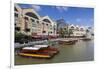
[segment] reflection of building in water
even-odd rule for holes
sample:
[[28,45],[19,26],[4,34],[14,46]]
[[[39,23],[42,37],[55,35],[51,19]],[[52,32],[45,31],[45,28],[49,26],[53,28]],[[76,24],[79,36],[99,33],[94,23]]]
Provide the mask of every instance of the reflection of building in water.
[[43,17],[39,16],[39,15],[34,9],[28,8],[21,8],[19,5],[15,4],[14,8],[14,12],[15,16],[14,14],[15,18],[15,30],[19,32],[23,33],[27,35],[32,35],[30,34],[35,35],[49,35],[47,34],[51,35],[55,35],[56,33],[55,26],[56,28],[56,23],[52,20],[48,17],[50,16],[45,16]]

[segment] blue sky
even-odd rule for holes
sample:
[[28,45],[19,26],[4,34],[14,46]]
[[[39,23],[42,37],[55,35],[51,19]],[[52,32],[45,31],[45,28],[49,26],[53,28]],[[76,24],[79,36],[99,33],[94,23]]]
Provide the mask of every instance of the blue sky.
[[83,26],[82,25],[86,26],[90,26],[93,27],[94,23],[94,9],[92,8],[76,7],[62,6],[56,6],[44,5],[40,5],[26,4],[18,4],[22,7],[20,8],[32,8],[36,10],[40,16],[46,16],[47,15],[52,19],[56,21],[57,20],[63,18],[67,23],[77,25]]

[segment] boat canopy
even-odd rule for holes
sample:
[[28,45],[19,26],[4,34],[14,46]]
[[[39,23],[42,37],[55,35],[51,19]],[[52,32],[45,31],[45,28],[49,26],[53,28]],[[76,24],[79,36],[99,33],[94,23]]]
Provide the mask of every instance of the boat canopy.
[[41,48],[37,47],[25,47],[22,49],[27,50],[39,50]]
[[48,47],[48,45],[36,45],[33,47],[42,48]]
[[62,41],[68,41],[70,40],[66,40],[62,39],[64,40],[59,40]]

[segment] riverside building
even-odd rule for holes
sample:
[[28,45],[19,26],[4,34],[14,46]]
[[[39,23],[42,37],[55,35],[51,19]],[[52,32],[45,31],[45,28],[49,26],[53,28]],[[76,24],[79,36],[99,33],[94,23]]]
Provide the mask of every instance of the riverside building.
[[15,21],[15,24],[14,22],[15,26],[15,31],[20,32],[27,35],[34,35],[32,36],[37,35],[49,35],[47,34],[52,35],[56,35],[56,29],[55,31],[56,27],[56,22],[52,20],[51,20],[49,16],[45,16],[41,17],[34,9],[30,8],[22,8],[17,4],[15,4],[14,7],[14,13],[15,19],[14,17]]

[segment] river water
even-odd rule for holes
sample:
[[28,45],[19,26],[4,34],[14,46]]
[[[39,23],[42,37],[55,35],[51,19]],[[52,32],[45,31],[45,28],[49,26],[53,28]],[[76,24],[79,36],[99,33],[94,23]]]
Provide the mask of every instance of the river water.
[[77,41],[75,45],[62,45],[56,44],[55,47],[57,47],[60,51],[61,52],[56,55],[51,59],[45,59],[31,58],[22,57],[17,55],[15,55],[15,65],[21,65],[36,64],[40,64],[53,63],[57,63],[68,62],[72,62],[87,61],[93,61],[94,59],[94,41],[92,40],[88,41],[84,41],[80,40],[78,42]]

